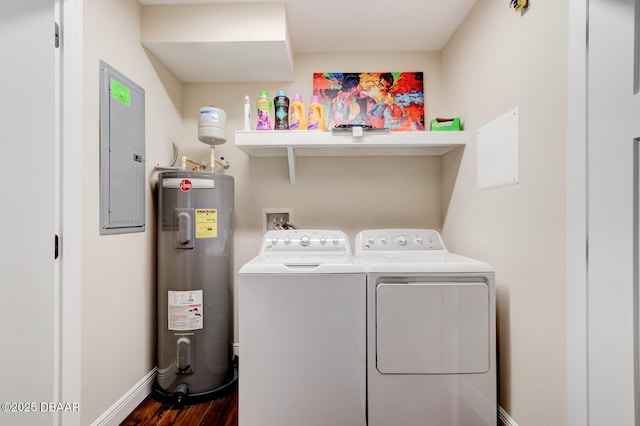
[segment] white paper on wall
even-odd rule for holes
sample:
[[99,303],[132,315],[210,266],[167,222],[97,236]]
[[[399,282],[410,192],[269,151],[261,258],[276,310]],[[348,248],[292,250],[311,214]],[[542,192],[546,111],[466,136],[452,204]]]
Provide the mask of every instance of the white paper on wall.
[[518,128],[519,112],[517,107],[478,129],[477,134],[477,189],[484,189],[516,184],[518,183]]

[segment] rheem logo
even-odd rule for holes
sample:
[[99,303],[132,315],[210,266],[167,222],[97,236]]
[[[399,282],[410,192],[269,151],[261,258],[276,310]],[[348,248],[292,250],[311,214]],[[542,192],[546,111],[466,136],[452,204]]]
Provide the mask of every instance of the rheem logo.
[[181,179],[179,186],[181,191],[185,192],[189,192],[191,190],[192,186],[192,182],[188,179],[183,179],[182,181]]

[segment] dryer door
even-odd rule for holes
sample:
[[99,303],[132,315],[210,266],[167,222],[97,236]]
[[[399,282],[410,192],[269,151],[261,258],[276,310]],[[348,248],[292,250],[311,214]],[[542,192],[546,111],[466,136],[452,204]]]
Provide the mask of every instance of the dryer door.
[[490,323],[489,308],[489,286],[483,282],[430,282],[420,283],[380,283],[376,289],[376,359],[378,372],[385,374],[448,374],[483,373],[489,370]]

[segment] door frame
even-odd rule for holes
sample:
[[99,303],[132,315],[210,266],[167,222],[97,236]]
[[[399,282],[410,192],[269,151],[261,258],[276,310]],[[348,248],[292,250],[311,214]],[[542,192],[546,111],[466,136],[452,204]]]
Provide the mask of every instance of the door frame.
[[[589,354],[590,313],[589,263],[588,259],[589,235],[588,226],[590,215],[589,204],[589,145],[590,141],[588,128],[589,98],[589,47],[588,43],[589,23],[589,0],[569,0],[568,80],[567,153],[567,318],[567,408],[568,426],[588,426],[590,422],[590,406],[597,401],[590,400],[590,388],[591,384]],[[634,366],[638,369],[638,360]]]
[[588,146],[587,119],[588,46],[587,42],[588,24],[588,0],[569,0],[568,80],[567,147],[567,277],[567,413],[569,426],[589,426],[588,367],[588,300],[587,259],[588,237],[587,226],[588,212],[587,203],[588,175],[587,150]]
[[[60,245],[59,288],[57,304],[60,324],[57,340],[59,347],[59,384],[58,395],[61,402],[79,403],[82,411],[81,394],[81,289],[82,206],[81,199],[82,185],[83,61],[82,49],[83,41],[83,0],[60,0],[61,54],[61,67],[60,84],[61,102],[60,107],[61,113],[59,171],[60,187],[60,219],[59,224]],[[61,412],[57,420],[61,425],[81,425],[81,414],[72,412]]]

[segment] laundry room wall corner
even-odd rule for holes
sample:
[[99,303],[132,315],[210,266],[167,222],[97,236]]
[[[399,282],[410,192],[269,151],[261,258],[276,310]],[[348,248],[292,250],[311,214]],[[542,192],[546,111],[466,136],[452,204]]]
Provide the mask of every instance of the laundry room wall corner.
[[[91,0],[83,3],[83,142],[81,192],[82,204],[82,328],[81,332],[82,366],[82,396],[81,424],[90,424],[109,415],[114,406],[132,408],[117,402],[155,368],[155,299],[155,210],[152,192],[155,175],[152,168],[157,164],[166,164],[171,158],[171,142],[180,140],[182,133],[182,84],[169,71],[148,55],[140,44],[140,26],[141,6],[134,0]],[[145,184],[144,193],[146,230],[142,232],[116,235],[99,235],[99,167],[100,162],[99,117],[99,64],[101,59],[145,90]]]
[[[520,424],[567,425],[566,256],[566,178],[568,1],[548,3],[535,2],[525,14],[515,13],[506,3],[479,0],[442,52],[443,92],[448,94],[445,104],[446,111],[459,111],[470,137],[460,160],[453,151],[443,159],[443,236],[449,250],[488,262],[495,267],[497,292],[500,405],[505,413]],[[519,184],[497,188],[477,190],[476,130],[516,107],[519,109]],[[445,165],[455,165],[459,159],[459,170]]]

